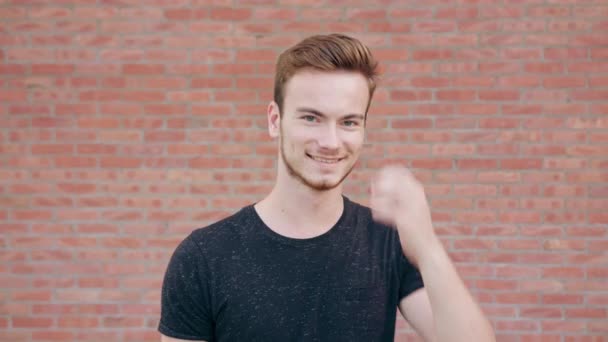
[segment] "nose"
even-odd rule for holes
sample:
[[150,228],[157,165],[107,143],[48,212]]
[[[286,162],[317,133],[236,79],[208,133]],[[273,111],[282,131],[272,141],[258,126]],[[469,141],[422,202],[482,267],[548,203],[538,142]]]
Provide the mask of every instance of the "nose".
[[326,149],[334,150],[339,148],[339,135],[335,124],[328,124],[326,128],[320,131],[320,136],[318,137],[318,141],[319,147]]

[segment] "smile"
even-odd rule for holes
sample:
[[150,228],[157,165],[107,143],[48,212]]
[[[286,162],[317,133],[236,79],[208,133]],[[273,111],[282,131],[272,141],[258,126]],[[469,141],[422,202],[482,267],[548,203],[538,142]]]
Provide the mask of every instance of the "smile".
[[328,158],[312,156],[308,154],[307,155],[307,156],[316,161],[323,163],[329,164],[333,164],[338,162],[342,160],[344,158]]

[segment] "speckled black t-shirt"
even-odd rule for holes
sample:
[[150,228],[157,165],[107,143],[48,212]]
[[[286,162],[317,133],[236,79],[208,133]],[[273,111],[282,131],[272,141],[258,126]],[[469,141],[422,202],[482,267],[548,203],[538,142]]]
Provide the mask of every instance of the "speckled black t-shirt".
[[204,228],[193,231],[176,249],[168,265],[162,288],[161,317],[158,329],[162,334],[180,339],[216,341],[393,341],[398,302],[404,297],[423,286],[421,274],[404,258],[396,230],[372,221],[370,209],[344,198],[344,211],[337,224],[324,234],[310,239],[293,239],[279,235],[265,225],[251,204],[233,215]]

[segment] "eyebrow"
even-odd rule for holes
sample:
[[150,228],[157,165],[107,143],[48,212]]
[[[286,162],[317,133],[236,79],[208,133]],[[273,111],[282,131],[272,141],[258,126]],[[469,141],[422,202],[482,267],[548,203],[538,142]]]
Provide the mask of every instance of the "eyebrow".
[[[313,114],[323,118],[327,116],[326,115],[315,109],[306,107],[299,107],[295,110],[298,112],[304,112]],[[365,116],[362,114],[348,114],[343,117],[343,119],[352,119],[354,118],[364,120]]]

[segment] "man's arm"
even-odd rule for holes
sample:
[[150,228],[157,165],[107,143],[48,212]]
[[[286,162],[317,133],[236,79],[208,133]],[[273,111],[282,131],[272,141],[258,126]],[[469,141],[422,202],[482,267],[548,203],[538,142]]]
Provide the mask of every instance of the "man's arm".
[[187,340],[178,339],[166,336],[166,335],[161,334],[161,342],[207,342],[202,340],[197,341]]
[[402,300],[399,306],[400,310],[404,317],[417,332],[427,341],[495,341],[494,331],[491,325],[459,276],[442,245],[430,249],[426,256],[419,260],[419,268],[426,288],[416,292]]
[[[420,331],[424,338],[433,342],[433,336],[437,342],[458,341],[495,342],[495,336],[492,326],[469,292],[456,270],[441,242],[434,231],[431,215],[422,184],[418,182],[410,171],[402,167],[388,167],[383,169],[372,183],[371,207],[375,219],[389,225],[396,227],[404,255],[420,271],[425,287],[427,300],[421,295],[402,301],[400,308],[415,330]],[[428,317],[429,306],[432,318],[416,317],[420,313]]]
[[415,291],[401,300],[399,307],[400,312],[404,318],[417,333],[427,342],[436,342],[433,313],[426,289],[422,288]]

